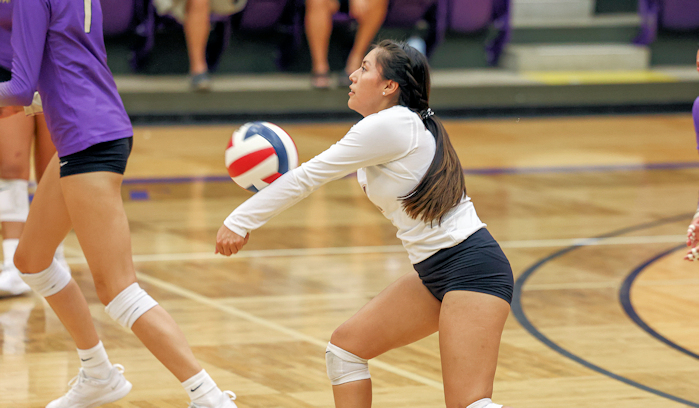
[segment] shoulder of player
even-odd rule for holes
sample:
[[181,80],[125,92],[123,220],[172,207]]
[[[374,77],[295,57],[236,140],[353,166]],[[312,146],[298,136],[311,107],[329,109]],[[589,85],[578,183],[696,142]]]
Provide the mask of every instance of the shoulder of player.
[[395,106],[365,117],[353,126],[353,130],[359,133],[379,133],[385,135],[396,134],[400,134],[404,136],[406,130],[405,125],[420,119],[414,113],[404,106]]

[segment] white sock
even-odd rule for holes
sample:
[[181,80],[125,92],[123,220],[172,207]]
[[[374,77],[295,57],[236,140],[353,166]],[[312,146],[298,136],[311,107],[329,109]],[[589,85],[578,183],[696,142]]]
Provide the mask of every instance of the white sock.
[[188,394],[192,402],[194,402],[198,405],[214,408],[219,402],[223,393],[205,370],[203,370],[182,383],[182,385]]
[[4,239],[2,244],[3,250],[3,265],[6,266],[10,266],[10,265],[14,266],[13,259],[20,239]]
[[85,350],[77,349],[80,358],[82,367],[86,375],[93,378],[104,379],[108,378],[111,372],[112,366],[109,360],[105,349],[101,340],[97,345],[92,348]]

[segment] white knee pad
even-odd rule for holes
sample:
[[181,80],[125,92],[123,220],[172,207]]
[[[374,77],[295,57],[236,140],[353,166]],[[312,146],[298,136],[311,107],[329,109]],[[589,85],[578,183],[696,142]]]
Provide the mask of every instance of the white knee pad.
[[43,271],[38,273],[28,274],[20,273],[21,278],[34,290],[42,296],[47,297],[56,294],[68,285],[71,280],[71,274],[66,270],[57,262],[53,260],[51,265]]
[[326,360],[327,374],[333,385],[338,385],[350,382],[362,380],[371,378],[368,367],[368,360],[364,359],[346,351],[329,342],[326,351]]
[[124,327],[130,329],[137,319],[149,310],[159,304],[142,289],[137,283],[133,283],[116,296],[106,307],[105,309],[109,316]]
[[29,210],[28,189],[28,181],[21,179],[0,179],[0,221],[5,222],[26,222]]
[[489,398],[484,398],[482,399],[477,401],[469,405],[467,408],[502,408],[502,405],[497,404],[493,403],[491,399]]

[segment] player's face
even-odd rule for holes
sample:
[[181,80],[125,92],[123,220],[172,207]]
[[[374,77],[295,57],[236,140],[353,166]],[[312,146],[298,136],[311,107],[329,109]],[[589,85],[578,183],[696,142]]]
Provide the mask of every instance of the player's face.
[[366,55],[360,68],[353,72],[350,76],[351,81],[348,104],[349,107],[364,116],[368,116],[381,110],[385,97],[382,92],[385,88],[387,80],[384,79],[376,62],[376,55],[379,49],[374,49]]

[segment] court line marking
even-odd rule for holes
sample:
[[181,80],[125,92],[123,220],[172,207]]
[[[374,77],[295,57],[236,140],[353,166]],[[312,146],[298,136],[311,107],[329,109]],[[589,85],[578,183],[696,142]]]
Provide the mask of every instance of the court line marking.
[[636,282],[637,277],[651,265],[657,261],[684,248],[684,246],[677,246],[662,252],[647,260],[639,266],[634,269],[624,280],[619,290],[619,300],[627,316],[638,326],[650,335],[666,345],[687,355],[695,359],[699,359],[699,355],[667,338],[647,324],[636,311],[631,300],[631,291],[632,287]]
[[[133,255],[134,263],[178,261],[213,260],[238,260],[252,258],[319,256],[370,254],[406,253],[402,245],[388,245],[383,246],[332,247],[324,248],[310,248],[243,251],[229,258],[210,252],[158,254],[141,254]],[[657,235],[655,236],[641,236],[558,239],[532,240],[500,241],[500,245],[504,248],[542,248],[576,246],[633,245],[685,242],[687,236],[681,235]],[[69,264],[85,264],[87,260],[82,256],[65,258]]]
[[[532,323],[525,312],[522,303],[523,289],[528,279],[545,264],[580,248],[580,246],[568,246],[538,260],[523,272],[516,280],[511,307],[512,313],[523,328],[539,341],[561,355],[591,370],[631,386],[666,399],[681,403],[691,407],[699,408],[698,404],[640,383],[605,369],[588,361],[564,348],[549,338]],[[610,238],[628,233],[683,220],[692,215],[691,214],[683,214],[640,224],[610,232],[598,238]]]
[[[137,276],[139,280],[185,298],[208,306],[226,313],[259,325],[275,331],[283,333],[297,340],[306,342],[325,349],[327,342],[286,327],[263,318],[261,318],[232,306],[226,305],[211,298],[173,284],[145,274],[137,272]],[[422,376],[394,366],[376,359],[372,359],[370,364],[375,367],[409,379],[427,386],[443,390],[443,383]]]

